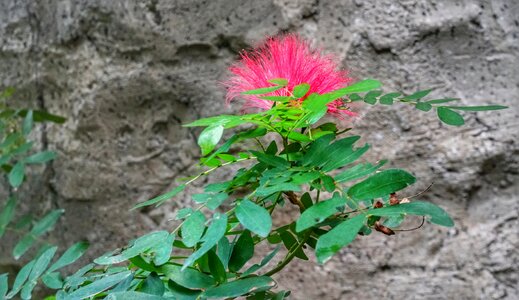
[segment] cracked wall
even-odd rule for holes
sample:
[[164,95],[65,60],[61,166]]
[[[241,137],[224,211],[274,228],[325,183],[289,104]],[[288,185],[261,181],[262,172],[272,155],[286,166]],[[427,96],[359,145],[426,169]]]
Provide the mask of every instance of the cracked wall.
[[[3,0],[0,4],[0,86],[17,86],[16,104],[43,108],[68,117],[66,125],[39,128],[40,147],[56,150],[60,158],[46,168],[35,170],[26,186],[24,210],[38,212],[55,207],[66,208],[66,214],[51,237],[59,244],[68,245],[82,237],[93,243],[92,256],[124,244],[129,239],[150,229],[165,225],[176,209],[190,203],[184,198],[170,202],[162,209],[139,213],[127,211],[133,204],[169,189],[174,179],[187,174],[198,154],[194,132],[179,125],[200,117],[237,110],[224,106],[224,91],[218,82],[226,77],[225,70],[240,49],[254,45],[266,35],[289,31],[299,33],[336,55],[355,78],[374,77],[383,81],[387,88],[409,92],[422,88],[435,87],[434,96],[451,95],[464,99],[465,104],[501,103],[512,107],[506,111],[469,115],[466,126],[459,128],[444,127],[433,116],[404,107],[366,107],[352,125],[372,144],[371,159],[388,158],[395,167],[405,167],[420,178],[416,191],[435,183],[425,198],[446,208],[455,217],[456,227],[449,230],[428,225],[422,230],[390,237],[375,235],[360,239],[323,267],[310,262],[296,262],[278,277],[281,287],[293,289],[293,299],[372,299],[376,298],[457,299],[516,299],[518,292],[518,202],[519,130],[517,102],[519,91],[519,3],[513,0],[485,1],[348,1],[344,0],[182,1],[18,0]],[[0,264],[7,268],[17,265],[2,253]],[[290,216],[290,211],[278,216],[281,222]],[[0,246],[3,253],[11,246],[7,243]]]

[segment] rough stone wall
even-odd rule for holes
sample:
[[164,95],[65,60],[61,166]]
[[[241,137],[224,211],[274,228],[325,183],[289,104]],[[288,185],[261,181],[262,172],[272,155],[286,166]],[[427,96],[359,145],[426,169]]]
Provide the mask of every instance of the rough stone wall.
[[[506,111],[471,115],[466,126],[459,128],[444,127],[433,116],[405,107],[363,107],[363,114],[354,122],[355,130],[373,145],[370,155],[373,159],[388,158],[394,166],[407,168],[421,179],[416,191],[434,181],[434,186],[425,197],[447,209],[455,217],[456,227],[449,230],[428,225],[421,230],[390,237],[375,234],[358,240],[326,265],[318,266],[312,262],[296,262],[277,277],[281,287],[293,289],[293,299],[518,299],[519,149],[516,141],[519,136],[518,108],[519,80],[519,2],[512,0],[479,1],[385,0],[381,1],[313,0],[177,0],[113,1],[91,0],[1,0],[0,5],[0,86],[17,86],[16,104],[40,107],[69,118],[64,126],[46,126],[37,134],[41,147],[56,150],[60,157],[47,168],[34,171],[27,186],[24,209],[37,212],[54,207],[66,208],[66,215],[52,235],[59,244],[68,245],[80,238],[88,239],[94,244],[92,255],[125,244],[127,240],[151,228],[166,226],[175,209],[189,202],[183,199],[167,204],[164,209],[141,212],[128,212],[133,203],[167,191],[175,178],[185,176],[198,154],[195,141],[196,132],[180,127],[187,121],[232,110],[223,103],[223,90],[218,83],[240,49],[253,45],[265,36],[287,31],[299,33],[337,55],[354,78],[372,77],[382,80],[387,87],[410,92],[420,88],[435,87],[434,95],[455,95],[472,104],[501,103],[512,107]],[[6,253],[7,244],[0,245],[0,265],[14,264]]]

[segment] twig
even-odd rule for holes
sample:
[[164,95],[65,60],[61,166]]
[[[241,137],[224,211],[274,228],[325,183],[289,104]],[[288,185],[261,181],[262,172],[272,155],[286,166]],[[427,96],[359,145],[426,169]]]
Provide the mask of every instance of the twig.
[[405,197],[409,199],[414,198],[423,194],[429,190],[431,190],[429,189],[433,186],[434,182],[432,182],[427,188],[420,192],[414,195],[407,197]]
[[271,276],[283,269],[295,256],[298,250],[300,250],[302,247],[307,241],[311,235],[312,230],[308,230],[308,231],[305,235],[301,241],[292,247],[286,257],[275,267],[271,270],[262,275],[266,276]]
[[425,221],[425,218],[426,217],[422,216],[422,221],[420,225],[414,228],[406,229],[394,229],[394,231],[398,231],[402,232],[407,231],[412,231],[416,230],[420,228],[424,225]]

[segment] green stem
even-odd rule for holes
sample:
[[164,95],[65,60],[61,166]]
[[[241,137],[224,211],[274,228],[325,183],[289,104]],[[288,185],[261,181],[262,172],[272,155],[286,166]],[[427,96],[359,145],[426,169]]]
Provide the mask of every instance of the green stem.
[[185,183],[185,185],[187,185],[193,182],[199,178],[203,176],[207,175],[212,172],[219,168],[236,163],[244,161],[255,158],[255,157],[252,156],[247,158],[242,158],[238,159],[235,161],[227,162],[220,165],[207,170],[201,173],[200,173]]
[[295,256],[297,251],[300,250],[310,237],[311,235],[311,230],[308,230],[307,232],[301,241],[292,247],[287,255],[276,267],[262,275],[267,276],[271,276],[282,270],[285,266],[289,264]]

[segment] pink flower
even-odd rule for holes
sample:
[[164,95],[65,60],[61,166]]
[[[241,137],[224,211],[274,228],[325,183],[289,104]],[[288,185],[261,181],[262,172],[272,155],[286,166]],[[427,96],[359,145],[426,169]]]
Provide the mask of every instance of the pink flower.
[[[309,44],[298,36],[293,34],[267,38],[263,45],[254,50],[242,52],[240,60],[229,68],[232,75],[224,84],[228,87],[226,98],[228,102],[240,97],[245,100],[243,110],[257,108],[266,110],[271,108],[273,102],[261,99],[256,95],[242,95],[243,92],[273,85],[267,81],[276,78],[283,78],[288,80],[287,87],[271,93],[268,95],[287,96],[295,85],[307,83],[311,86],[307,96],[312,93],[327,93],[346,86],[353,81],[347,76],[347,72],[339,69],[334,57],[330,55],[324,55],[317,49],[312,48]],[[341,118],[345,115],[355,115],[354,113],[343,108],[343,103],[340,99],[328,104],[328,113]]]

